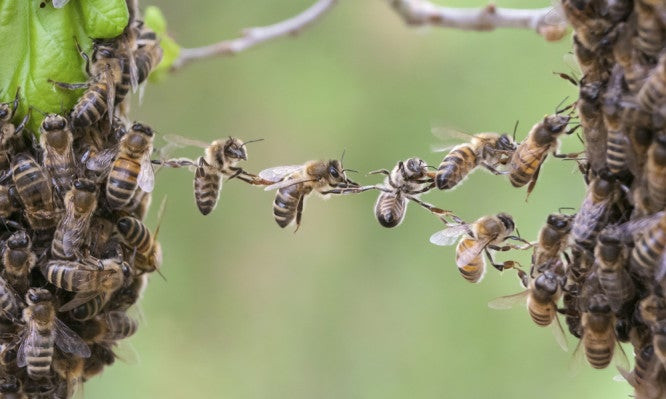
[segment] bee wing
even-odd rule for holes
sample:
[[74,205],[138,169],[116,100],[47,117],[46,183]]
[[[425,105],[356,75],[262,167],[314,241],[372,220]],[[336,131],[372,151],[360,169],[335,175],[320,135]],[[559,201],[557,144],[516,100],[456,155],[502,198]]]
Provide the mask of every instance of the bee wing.
[[90,349],[80,336],[73,331],[59,319],[55,318],[54,321],[55,343],[62,351],[73,354],[80,357],[87,358],[91,355]]
[[267,186],[263,189],[266,191],[269,191],[283,188],[307,182],[314,181],[314,179],[286,179]]
[[469,226],[466,224],[458,224],[439,231],[431,235],[430,242],[436,245],[443,246],[447,246],[455,244],[458,238],[469,231]]
[[29,322],[28,332],[21,341],[17,350],[17,355],[16,362],[18,367],[25,367],[27,364],[27,357],[26,352],[27,348],[36,346],[36,341],[38,334],[37,330],[33,327],[33,323]]
[[116,358],[127,364],[131,365],[135,365],[139,363],[139,355],[135,349],[130,343],[125,340],[117,342],[114,346],[113,351]]
[[499,297],[492,300],[488,302],[489,308],[499,310],[506,310],[511,308],[519,304],[525,304],[526,299],[529,292],[527,289],[523,291],[515,294]]
[[58,310],[60,312],[66,312],[72,310],[77,307],[84,304],[98,296],[100,292],[92,291],[87,291],[85,292],[77,292],[73,299],[61,306]]
[[202,148],[207,148],[211,144],[198,140],[192,139],[177,135],[164,135],[163,138],[168,143],[180,148],[188,146],[194,146]]
[[142,157],[141,164],[141,168],[139,174],[137,178],[138,186],[144,191],[149,193],[153,191],[155,179],[154,172],[152,164],[148,153],[146,156]]
[[620,239],[624,241],[632,241],[635,235],[639,235],[647,229],[651,228],[657,221],[666,215],[666,211],[661,211],[651,215],[627,222],[612,229],[618,233]]
[[[491,239],[485,239],[483,240],[474,240],[474,243],[469,247],[462,251],[457,254],[456,263],[458,267],[464,267],[473,261],[476,257],[480,255],[484,248],[490,243]],[[483,258],[484,266],[485,264],[485,258]]]
[[551,322],[549,326],[557,344],[564,350],[562,351],[568,352],[568,344],[566,338],[565,333],[558,316],[556,313],[555,318],[555,322]]
[[601,217],[602,217],[607,208],[609,201],[605,200],[606,201],[600,201],[590,206],[585,208],[585,205],[583,204],[582,208],[576,215],[574,219],[574,225],[591,226],[597,226]]
[[94,155],[89,158],[86,162],[86,166],[89,170],[98,171],[103,171],[108,169],[111,165],[115,158],[117,154],[117,148],[110,148],[101,151]]
[[474,136],[471,134],[466,133],[450,127],[433,127],[431,130],[432,134],[440,140],[440,143],[431,146],[431,152],[447,152],[464,142],[469,142]]
[[288,166],[281,166],[265,169],[259,172],[258,176],[263,179],[269,181],[273,182],[277,182],[282,180],[289,175],[301,169],[303,165],[290,165]]
[[125,49],[127,57],[129,64],[129,72],[131,88],[133,93],[135,93],[139,85],[138,80],[138,69],[136,65],[136,60],[131,48],[126,41],[125,43]]
[[619,371],[621,369],[627,370],[630,368],[630,364],[628,358],[621,345],[619,341],[616,338],[616,344],[614,353],[613,358],[613,362]]
[[65,6],[69,1],[70,0],[52,0],[52,5],[53,3],[54,8],[61,8]]
[[109,120],[110,125],[113,126],[113,122],[115,111],[114,113],[115,107],[115,83],[113,73],[109,68],[104,75],[106,81],[107,89],[107,94],[106,98],[107,106],[107,112]]

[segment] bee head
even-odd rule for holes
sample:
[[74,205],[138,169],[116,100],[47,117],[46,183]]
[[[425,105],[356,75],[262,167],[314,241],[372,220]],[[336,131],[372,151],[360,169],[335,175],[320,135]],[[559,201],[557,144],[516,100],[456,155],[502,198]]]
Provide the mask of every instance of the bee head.
[[554,295],[557,291],[559,287],[559,281],[556,274],[549,270],[547,270],[536,278],[534,282],[534,285],[536,289],[549,295]]
[[425,162],[419,158],[411,158],[404,162],[405,168],[405,173],[408,178],[417,178],[422,176],[426,174],[426,170],[427,166]]
[[550,214],[547,219],[547,225],[551,227],[555,230],[566,230],[570,229],[570,218],[566,216],[559,214]]
[[43,302],[52,301],[53,297],[50,291],[42,288],[30,288],[26,295],[26,302],[30,305],[32,305]]
[[8,123],[11,118],[12,114],[10,106],[8,103],[0,103],[0,121],[6,123],[7,121]]
[[607,232],[601,232],[598,238],[597,252],[598,252],[597,256],[608,262],[615,261],[619,257],[621,253],[623,248],[619,238]]
[[516,148],[516,144],[512,137],[507,134],[502,134],[497,141],[496,145],[496,149],[500,150],[504,150],[508,151],[517,149]]
[[242,160],[247,160],[247,154],[246,150],[242,141],[236,138],[230,138],[226,142],[223,149],[225,156],[233,159]]
[[92,180],[83,178],[82,178],[75,180],[73,184],[75,189],[81,191],[85,191],[91,193],[97,192],[96,191],[96,185]]
[[501,213],[497,214],[497,220],[498,218],[506,229],[507,233],[509,233],[513,231],[515,227],[515,224],[513,220],[511,215],[504,213]]
[[7,247],[13,250],[18,249],[28,248],[31,244],[30,238],[26,231],[20,230],[11,235],[7,241]]
[[48,114],[44,119],[41,126],[44,131],[48,131],[59,130],[65,129],[67,125],[67,120],[63,116],[56,114]]

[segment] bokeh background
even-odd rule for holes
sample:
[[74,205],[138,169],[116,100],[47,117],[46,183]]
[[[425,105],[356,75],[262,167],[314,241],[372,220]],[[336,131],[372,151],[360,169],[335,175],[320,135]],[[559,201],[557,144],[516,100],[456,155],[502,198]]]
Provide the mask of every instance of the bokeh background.
[[[575,340],[569,337],[569,354],[558,348],[549,330],[536,327],[523,307],[501,312],[487,308],[488,300],[521,290],[514,272],[489,271],[479,286],[463,281],[454,264],[454,249],[430,245],[427,238],[444,225],[424,210],[412,204],[402,225],[394,229],[381,228],[372,215],[376,193],[308,200],[300,230],[278,228],[271,215],[273,194],[235,181],[225,183],[217,210],[206,218],[197,213],[192,194],[192,174],[186,170],[161,170],[148,225],[153,226],[160,199],[169,196],[160,232],[165,254],[163,270],[165,281],[154,275],[143,299],[141,330],[129,341],[139,357],[137,364],[119,362],[84,387],[88,398],[383,398],[508,398],[623,397],[630,393],[628,385],[612,381],[616,370],[594,371],[587,366],[575,367]],[[299,163],[310,159],[338,157],[346,149],[345,166],[362,172],[353,178],[367,184],[381,180],[364,174],[372,169],[391,168],[397,161],[416,155],[437,166],[443,156],[429,151],[439,141],[429,133],[432,125],[446,125],[469,132],[512,131],[516,119],[520,121],[517,138],[522,140],[532,125],[568,96],[575,98],[575,88],[552,73],[569,71],[570,36],[553,45],[529,30],[503,30],[489,33],[407,28],[383,0],[342,1],[325,18],[295,39],[278,40],[232,57],[197,62],[149,87],[141,106],[134,105],[133,118],[151,124],[160,134],[178,134],[207,141],[230,135],[265,141],[249,145],[248,170],[256,172],[267,167]],[[523,190],[513,189],[507,179],[479,171],[453,192],[432,192],[423,198],[472,221],[483,215],[504,211],[513,215],[521,235],[532,241],[549,213],[579,204],[585,188],[573,162],[548,160],[528,204]],[[186,48],[237,36],[242,28],[273,23],[296,14],[312,4],[313,0],[164,1],[157,4],[166,16],[172,36]],[[529,8],[548,4],[503,0],[498,6]],[[562,149],[573,152],[581,147],[577,137],[565,137]],[[528,262],[529,253],[512,253],[497,258]],[[451,0],[447,6],[472,6],[472,1]],[[179,151],[178,156],[198,156],[198,148]]]

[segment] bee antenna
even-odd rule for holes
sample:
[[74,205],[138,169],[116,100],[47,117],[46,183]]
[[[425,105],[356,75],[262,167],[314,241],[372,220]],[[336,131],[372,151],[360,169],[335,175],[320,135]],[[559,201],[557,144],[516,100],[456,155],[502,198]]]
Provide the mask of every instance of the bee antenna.
[[514,127],[513,134],[513,140],[515,143],[517,129],[519,124],[519,120],[516,120]]
[[240,147],[244,147],[246,144],[256,142],[263,141],[264,139],[262,138],[258,138],[260,139],[255,139],[244,142]]
[[344,148],[340,158],[340,162],[342,165],[342,162],[344,158],[346,152],[346,148],[345,150]]
[[426,168],[433,169],[433,170],[437,170],[438,168],[438,167],[430,165],[426,165]]
[[29,109],[33,109],[37,111],[44,116],[48,115],[47,114],[47,113],[41,110],[33,105],[30,105]]
[[559,108],[568,100],[569,96],[566,96],[557,106],[555,109],[555,113],[558,114],[559,114],[565,111],[571,107],[573,105],[570,105],[562,109]]
[[350,169],[344,169],[342,170],[343,174],[345,172],[349,172],[360,173],[356,170]]
[[575,210],[575,208],[571,207],[561,207],[559,208],[558,209],[558,213],[564,213],[561,211],[566,210]]

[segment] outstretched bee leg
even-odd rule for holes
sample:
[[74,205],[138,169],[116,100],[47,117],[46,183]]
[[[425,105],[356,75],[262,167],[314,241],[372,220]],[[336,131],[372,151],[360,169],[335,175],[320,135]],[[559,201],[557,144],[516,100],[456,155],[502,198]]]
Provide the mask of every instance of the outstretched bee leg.
[[297,232],[300,226],[301,221],[302,217],[302,213],[304,202],[304,195],[300,195],[298,203],[297,205],[296,222],[296,228],[294,232],[295,233]]
[[498,170],[493,166],[485,162],[481,162],[480,165],[482,166],[492,173],[496,175],[504,175],[512,173],[509,171],[500,171]]
[[[539,164],[539,165],[535,171],[533,176],[529,183],[527,190],[527,194],[525,200],[526,203],[532,191],[533,190],[538,178],[541,166],[542,166],[543,162]],[[545,157],[544,160],[545,162]]]
[[[354,194],[370,190],[371,189],[381,189],[376,186],[364,186],[360,187],[347,187],[339,188],[323,191],[320,193],[324,195],[329,194]],[[391,190],[386,190],[389,191]]]
[[56,81],[49,79],[48,78],[48,82],[53,84],[64,89],[71,90],[87,89],[89,87],[89,83],[69,83]]
[[405,194],[404,197],[418,204],[431,212],[440,216],[440,217],[450,215],[452,214],[452,211],[446,210],[436,207],[433,205],[425,202],[411,195],[409,195]]
[[491,265],[500,271],[504,271],[504,269],[506,269],[513,268],[516,262],[512,261],[506,261],[502,263],[496,263],[488,250],[488,248],[484,248],[484,252]]

